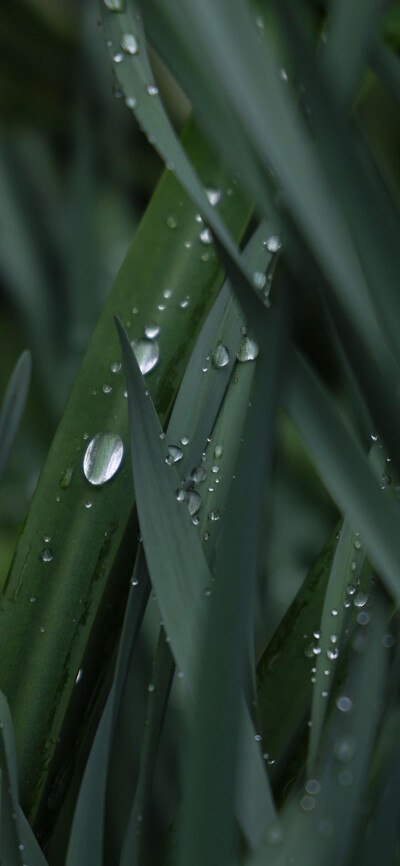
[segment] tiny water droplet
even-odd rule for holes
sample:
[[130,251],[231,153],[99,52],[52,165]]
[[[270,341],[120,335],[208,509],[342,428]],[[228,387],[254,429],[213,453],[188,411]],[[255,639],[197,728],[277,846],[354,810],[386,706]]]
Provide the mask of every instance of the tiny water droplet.
[[181,309],[185,309],[188,308],[190,301],[190,299],[188,295],[187,297],[180,301],[179,304],[179,305]]
[[141,372],[143,376],[146,375],[154,369],[158,362],[160,353],[158,344],[154,341],[146,338],[144,339],[137,339],[132,341],[131,345],[135,354]]
[[146,88],[147,92],[150,96],[154,96],[158,94],[159,92],[158,88],[156,85],[149,84]]
[[379,437],[379,434],[375,432],[372,432],[371,434],[371,438],[374,442],[378,441]]
[[367,625],[370,621],[370,614],[366,611],[362,611],[357,615],[357,620],[358,624],[363,625]]
[[169,456],[165,457],[165,461],[169,466],[177,462],[183,458],[183,452],[181,448],[177,446],[173,445],[169,445],[168,448],[169,452]]
[[103,383],[102,389],[103,393],[108,394],[112,391],[112,387],[109,383],[105,383],[104,385]]
[[120,436],[114,433],[98,433],[90,442],[84,455],[83,466],[84,475],[90,483],[96,486],[102,485],[111,479],[117,472],[122,462],[124,449],[123,443]]
[[198,237],[200,241],[204,244],[212,244],[213,242],[213,237],[211,232],[209,228],[205,227],[200,233]]
[[348,697],[343,695],[338,698],[336,702],[337,707],[340,711],[344,712],[348,712],[351,710],[352,706],[352,702],[350,698]]
[[160,331],[160,326],[154,323],[151,323],[144,328],[144,332],[146,337],[152,340],[159,335]]
[[257,343],[249,337],[245,337],[241,342],[237,354],[237,360],[240,362],[244,362],[251,361],[256,359],[259,353],[259,349]]
[[273,252],[273,253],[277,252],[280,248],[281,247],[281,243],[279,237],[276,235],[272,235],[265,241],[265,245],[269,252]]
[[111,372],[115,374],[119,372],[120,371],[122,366],[120,361],[114,361],[110,366],[110,368]]
[[84,504],[86,509],[90,509],[91,508],[93,503],[91,501],[87,500]]
[[175,493],[176,498],[178,502],[182,502],[185,501],[186,497],[186,493],[184,489],[180,488],[178,488]]
[[50,535],[49,534],[45,534],[43,537],[43,541],[47,544],[49,544],[51,541],[52,540]]
[[356,745],[354,738],[350,736],[346,736],[337,741],[335,745],[334,751],[337,759],[342,762],[347,762],[351,760],[355,753]]
[[205,189],[208,200],[211,205],[211,206],[215,207],[219,202],[221,197],[221,191],[218,189],[213,187],[209,187]]
[[147,688],[148,692],[153,693],[155,690],[155,686],[154,684],[150,682]]
[[50,548],[45,547],[42,551],[41,554],[41,558],[43,562],[49,562],[53,560],[53,553]]
[[131,55],[137,54],[138,50],[138,44],[136,39],[134,35],[130,33],[125,33],[121,39],[121,47],[123,51]]
[[261,271],[255,271],[253,274],[253,278],[254,286],[258,289],[262,290],[265,286],[267,281],[266,275]]
[[333,660],[337,659],[339,655],[339,651],[337,647],[335,647],[327,650],[326,655],[328,659]]
[[111,11],[117,12],[121,12],[124,10],[125,6],[125,0],[104,0],[104,3],[107,8]]
[[178,221],[174,215],[169,215],[166,220],[166,222],[167,226],[171,229],[176,229],[178,225]]
[[229,363],[230,358],[228,349],[221,343],[215,347],[212,357],[213,366],[217,368],[222,368],[226,367]]
[[163,290],[162,294],[165,299],[169,299],[172,295],[172,290],[167,288]]
[[189,437],[186,435],[184,435],[181,439],[181,443],[183,446],[187,446],[189,443]]
[[31,603],[35,603],[37,601],[37,597],[33,595],[32,594],[29,598],[29,600]]
[[220,518],[220,514],[218,510],[214,510],[210,511],[208,516],[210,520],[210,521],[214,522],[219,520]]
[[125,103],[128,108],[133,109],[136,107],[137,103],[137,99],[133,96],[127,96],[125,100]]
[[82,680],[83,674],[83,668],[80,668],[78,671],[75,681],[75,684],[77,684]]
[[223,453],[223,446],[221,445],[216,445],[214,451],[215,460],[216,459],[220,459]]
[[122,52],[116,52],[113,56],[113,58],[114,62],[118,64],[122,62],[124,58],[124,56]]

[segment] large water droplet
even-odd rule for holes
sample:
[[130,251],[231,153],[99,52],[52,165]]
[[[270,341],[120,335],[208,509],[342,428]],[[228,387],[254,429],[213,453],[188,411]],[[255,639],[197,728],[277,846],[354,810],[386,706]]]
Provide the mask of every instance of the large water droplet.
[[139,339],[133,340],[131,344],[140,368],[142,375],[146,375],[154,369],[158,362],[160,353],[158,344],[154,341],[146,338],[147,339]]
[[192,471],[191,476],[192,480],[196,483],[200,483],[206,480],[207,474],[206,470],[203,467],[199,466],[201,467],[197,467]]
[[131,55],[135,55],[138,51],[138,44],[136,39],[134,35],[130,33],[127,33],[122,36],[121,43],[121,47],[123,51]]
[[201,506],[202,502],[201,496],[195,491],[189,491],[187,495],[187,503],[189,514],[192,516],[196,514],[199,510]]
[[124,447],[120,435],[113,433],[99,433],[92,439],[87,448],[84,456],[83,465],[83,469],[86,479],[93,485],[99,486],[110,480],[115,475],[119,468],[123,459]]
[[354,596],[353,600],[353,604],[357,607],[361,608],[362,607],[366,604],[368,600],[368,596],[366,592],[361,590],[358,590]]
[[237,354],[237,360],[240,362],[244,362],[251,361],[256,359],[259,353],[259,349],[257,343],[249,337],[245,337],[241,342]]
[[213,365],[217,368],[221,368],[226,367],[229,363],[229,352],[227,348],[222,344],[218,344],[214,350],[212,357]]
[[218,188],[210,187],[205,189],[206,193],[209,203],[214,207],[219,203],[221,196],[221,192]]

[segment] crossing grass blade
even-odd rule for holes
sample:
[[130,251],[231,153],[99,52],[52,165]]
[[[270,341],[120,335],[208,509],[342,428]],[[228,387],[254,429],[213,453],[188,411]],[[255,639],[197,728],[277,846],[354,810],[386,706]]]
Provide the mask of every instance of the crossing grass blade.
[[365,70],[365,62],[369,52],[369,47],[384,7],[382,0],[371,0],[367,3],[360,1],[349,4],[344,0],[340,0],[332,9],[329,21],[329,37],[323,50],[322,69],[327,78],[331,78],[335,96],[340,102],[342,108],[349,107],[360,86]]
[[[14,721],[20,774],[21,802],[30,818],[37,815],[45,785],[51,784],[48,771],[60,734],[67,706],[72,698],[76,723],[97,679],[99,658],[103,658],[104,628],[108,629],[110,598],[102,609],[102,602],[107,584],[115,605],[128,587],[131,569],[132,529],[124,536],[133,505],[133,490],[126,461],[110,484],[96,488],[89,484],[82,472],[82,461],[89,438],[102,431],[116,432],[127,446],[128,424],[122,374],[111,372],[110,365],[119,360],[120,351],[113,322],[114,313],[119,311],[134,338],[142,338],[145,325],[153,322],[162,328],[160,361],[148,381],[162,421],[168,416],[190,351],[190,345],[221,284],[221,273],[214,255],[203,262],[204,248],[198,238],[196,211],[170,172],[163,177],[119,274],[93,336],[37,486],[28,518],[20,538],[0,605],[1,686],[10,703]],[[188,127],[184,142],[206,184],[211,180],[219,188],[225,188],[229,182],[196,132]],[[247,222],[249,210],[238,190],[232,197],[225,197],[222,208],[233,235],[239,237]],[[54,780],[75,740],[71,730],[63,739],[50,775]],[[53,560],[43,563],[44,535],[50,535]],[[87,678],[78,691],[74,686],[77,673],[84,665]],[[173,212],[179,214],[179,225],[172,230],[166,222]],[[111,580],[110,573],[123,538],[120,562]],[[190,305],[180,308],[180,302],[186,301],[190,284]],[[90,633],[90,652],[92,664],[86,663]],[[24,648],[28,640],[32,650],[27,658]],[[92,502],[92,509],[85,508],[85,502]],[[185,240],[193,245],[188,249],[184,247]],[[113,386],[106,394],[103,386]],[[164,299],[163,291],[172,296]],[[97,628],[91,631],[96,618]]]
[[20,357],[15,367],[11,377],[4,397],[0,415],[0,480],[6,467],[15,436],[21,420],[24,409],[29,388],[31,372],[31,356],[29,352],[25,350]]

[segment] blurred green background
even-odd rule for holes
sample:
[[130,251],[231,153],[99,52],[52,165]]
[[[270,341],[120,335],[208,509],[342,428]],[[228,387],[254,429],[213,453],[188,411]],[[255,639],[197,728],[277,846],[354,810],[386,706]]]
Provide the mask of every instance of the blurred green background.
[[[97,318],[162,170],[161,163],[127,108],[111,71],[101,26],[97,0],[58,0],[57,4],[48,0],[2,0],[0,15],[0,388],[2,394],[21,349],[30,347],[33,357],[33,379],[27,410],[0,493],[0,568],[3,581],[15,544],[56,426]],[[292,425],[281,415],[275,481],[267,504],[264,563],[270,579],[272,610],[270,622],[276,623],[286,608],[337,520],[336,512],[322,486]],[[393,124],[389,98],[371,74],[364,87],[359,107],[374,147],[385,152],[386,168],[395,186],[399,187],[398,149],[400,132]],[[317,322],[311,306],[300,325],[300,340],[334,390],[346,400],[336,359],[327,341],[322,322]],[[167,108],[178,130],[183,126],[189,110],[188,103],[153,53],[154,70]]]

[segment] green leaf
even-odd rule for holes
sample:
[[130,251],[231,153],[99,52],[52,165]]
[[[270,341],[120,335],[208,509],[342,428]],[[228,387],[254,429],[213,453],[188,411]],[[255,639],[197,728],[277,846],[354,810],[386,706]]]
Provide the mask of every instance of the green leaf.
[[0,420],[0,479],[3,474],[6,467],[15,436],[24,410],[30,382],[31,370],[31,356],[29,352],[25,351],[21,355],[15,367],[6,390],[1,409]]

